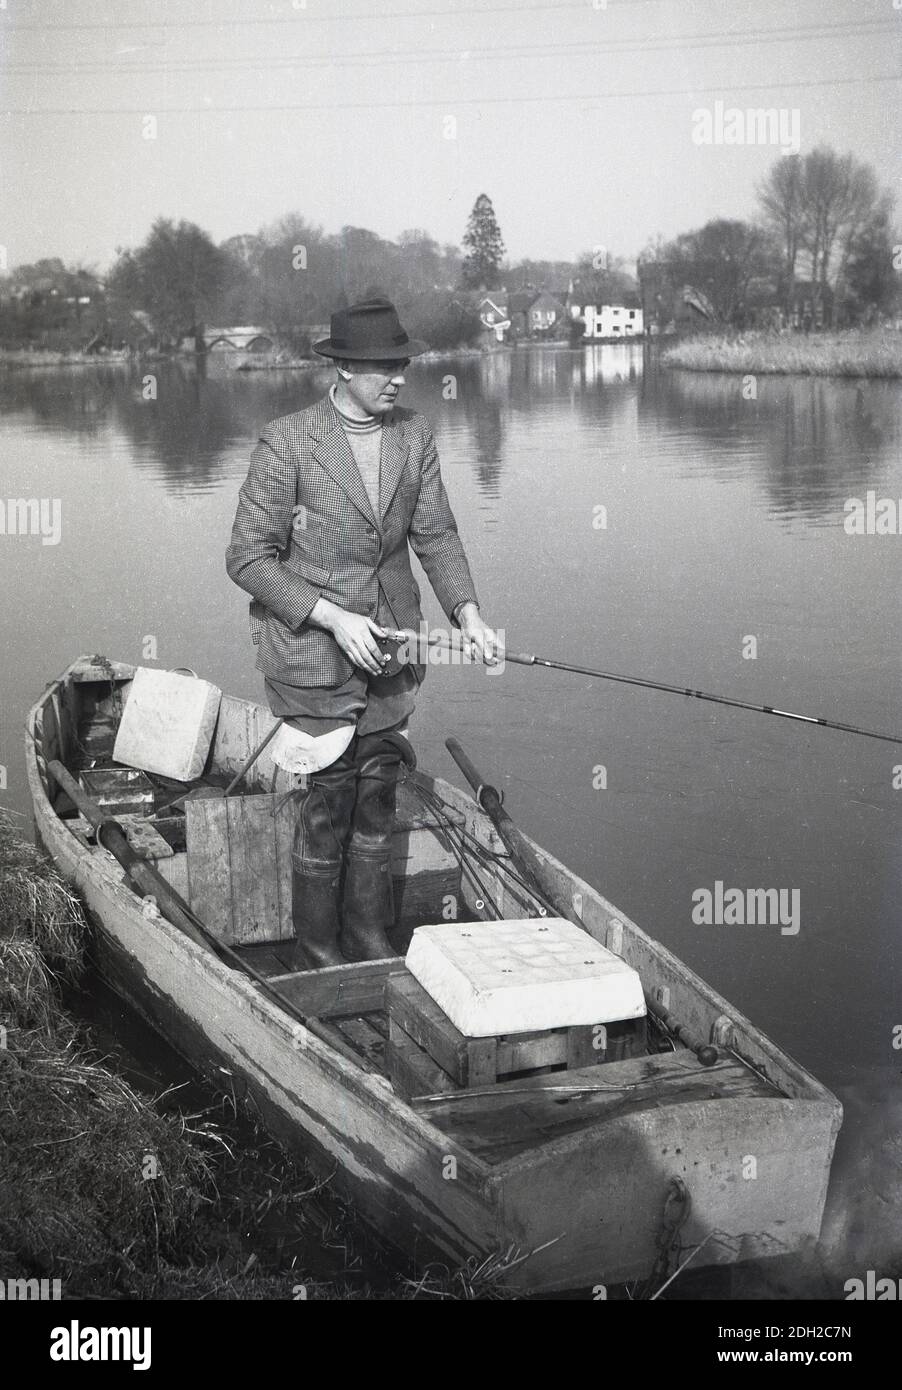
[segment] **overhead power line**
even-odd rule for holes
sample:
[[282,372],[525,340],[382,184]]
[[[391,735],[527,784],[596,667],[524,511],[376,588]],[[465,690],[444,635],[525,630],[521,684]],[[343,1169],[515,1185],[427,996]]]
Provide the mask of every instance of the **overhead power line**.
[[103,71],[113,75],[166,73],[288,67],[379,66],[382,62],[401,63],[520,60],[532,58],[543,59],[564,55],[585,56],[609,52],[614,54],[722,47],[739,47],[866,36],[877,30],[900,28],[897,20],[880,19],[787,27],[771,31],[753,30],[702,32],[657,40],[613,39],[598,43],[574,42],[558,44],[524,45],[450,49],[418,49],[414,52],[399,53],[396,47],[387,49],[296,55],[244,55],[235,57],[152,59],[146,63],[131,57],[124,63],[114,63],[114,59],[83,63],[44,63],[37,59],[4,65],[5,75],[53,75]]
[[510,14],[519,16],[532,12],[570,12],[581,11],[607,16],[613,11],[640,5],[672,3],[672,0],[610,0],[610,11],[605,0],[571,0],[567,3],[555,3],[551,0],[542,0],[538,3],[506,5],[478,4],[431,10],[394,10],[359,12],[339,12],[333,9],[328,14],[317,14],[314,7],[319,3],[329,6],[333,0],[309,0],[309,8],[303,4],[282,16],[256,16],[244,18],[190,20],[90,21],[67,23],[29,21],[3,26],[7,31],[64,30],[69,31],[180,28],[218,28],[268,26],[298,23],[339,23],[383,21],[387,19],[414,20],[433,18],[456,19],[463,15]]
[[[439,105],[450,111],[463,107],[509,104],[536,104],[556,102],[590,102],[599,100],[670,96],[695,96],[715,94],[732,97],[736,92],[790,89],[794,91],[829,86],[882,83],[902,80],[902,72],[798,81],[786,80],[776,82],[739,84],[723,83],[708,87],[647,89],[638,91],[593,92],[570,94],[548,94],[517,96],[429,97],[412,100],[340,101],[329,99],[320,102],[280,104],[257,104],[218,106],[212,103],[196,106],[152,107],[153,115],[206,114],[245,114],[259,112],[290,112],[294,111],[408,109]],[[79,108],[6,108],[0,115],[145,115],[149,109],[146,105],[135,107]]]

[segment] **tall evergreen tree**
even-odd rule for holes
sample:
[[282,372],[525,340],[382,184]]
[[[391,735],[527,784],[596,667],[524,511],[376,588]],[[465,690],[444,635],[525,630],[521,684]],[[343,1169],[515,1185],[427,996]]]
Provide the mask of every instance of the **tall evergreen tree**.
[[480,194],[473,207],[463,239],[463,245],[466,252],[462,268],[462,283],[467,288],[493,287],[505,252],[504,245],[491,200],[486,194]]

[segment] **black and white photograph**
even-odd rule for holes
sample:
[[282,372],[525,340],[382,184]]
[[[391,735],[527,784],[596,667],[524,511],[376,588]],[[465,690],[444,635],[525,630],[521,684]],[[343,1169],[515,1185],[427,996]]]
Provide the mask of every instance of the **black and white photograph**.
[[[590,1302],[595,1333],[634,1357],[650,1331],[696,1327],[693,1362],[863,1366],[878,1303],[902,1299],[902,146],[902,0],[156,0],[0,0],[0,1323],[41,1314],[28,1365],[108,1362],[158,1371],[197,1304],[246,1351],[267,1302]],[[311,1308],[278,1315],[273,1371],[323,1326]]]

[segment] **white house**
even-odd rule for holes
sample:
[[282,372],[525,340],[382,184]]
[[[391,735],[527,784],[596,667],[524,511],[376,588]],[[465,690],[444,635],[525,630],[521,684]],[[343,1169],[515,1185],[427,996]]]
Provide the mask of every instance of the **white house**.
[[511,320],[509,314],[507,296],[505,292],[494,292],[493,295],[483,294],[478,298],[477,309],[481,322],[488,333],[493,334],[496,342],[503,343],[507,332],[511,326]]
[[582,317],[585,323],[584,339],[613,339],[640,336],[644,333],[643,312],[641,308],[622,305],[609,305],[597,306],[590,304],[583,306],[571,305],[571,313],[573,317]]

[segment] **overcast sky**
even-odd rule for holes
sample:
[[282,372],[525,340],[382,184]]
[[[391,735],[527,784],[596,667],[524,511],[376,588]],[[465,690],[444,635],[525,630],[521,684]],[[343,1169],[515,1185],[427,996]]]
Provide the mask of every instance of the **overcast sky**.
[[[552,0],[269,0],[47,0],[11,0],[0,12],[3,211],[1,236],[11,265],[53,255],[106,269],[118,247],[139,244],[157,215],[197,222],[219,241],[297,211],[330,231],[355,223],[392,238],[404,228],[423,227],[440,241],[458,243],[477,193],[491,195],[510,257],[570,258],[595,245],[632,258],[657,233],[670,236],[716,217],[752,214],[755,184],[780,150],[760,145],[699,145],[693,142],[693,111],[704,105],[798,109],[802,153],[822,142],[870,161],[898,193],[902,10],[885,0]],[[143,117],[157,116],[157,138],[144,139]]]

